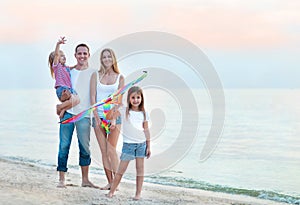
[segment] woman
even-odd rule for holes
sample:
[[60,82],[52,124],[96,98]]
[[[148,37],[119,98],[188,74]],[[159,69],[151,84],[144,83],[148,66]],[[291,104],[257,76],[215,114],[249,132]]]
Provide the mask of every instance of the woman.
[[[117,144],[121,126],[121,120],[120,118],[116,120],[115,124],[110,127],[110,131],[108,134],[105,129],[101,126],[102,120],[105,120],[103,106],[99,106],[98,109],[93,111],[94,116],[93,121],[93,125],[96,137],[101,150],[102,158],[103,165],[108,182],[106,186],[100,189],[109,190],[111,186],[113,179],[118,167],[119,161],[116,149]],[[99,71],[94,73],[91,78],[91,104],[98,102],[105,98],[106,98],[120,88],[124,86],[124,77],[120,73],[117,64],[116,58],[113,50],[107,48],[101,51],[100,58],[101,65]],[[121,101],[123,99],[118,99]]]

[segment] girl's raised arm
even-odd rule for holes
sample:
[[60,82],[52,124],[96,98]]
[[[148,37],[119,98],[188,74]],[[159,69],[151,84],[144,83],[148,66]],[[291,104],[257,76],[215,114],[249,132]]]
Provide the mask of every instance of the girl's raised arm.
[[53,64],[56,65],[59,63],[59,59],[60,53],[59,55],[60,49],[60,44],[65,44],[66,40],[65,37],[61,37],[56,44],[55,51],[55,55],[54,57]]

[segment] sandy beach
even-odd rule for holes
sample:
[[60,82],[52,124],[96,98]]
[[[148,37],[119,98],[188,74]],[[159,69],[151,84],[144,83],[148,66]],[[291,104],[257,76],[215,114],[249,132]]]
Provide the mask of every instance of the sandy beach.
[[[0,158],[0,165],[3,169],[0,173],[0,204],[89,204],[93,205],[114,204],[196,204],[222,205],[220,204],[262,204],[283,204],[276,202],[245,196],[220,193],[198,190],[167,186],[145,183],[143,187],[142,198],[140,201],[133,201],[132,197],[135,191],[135,186],[134,182],[124,180],[121,182],[120,189],[112,199],[105,197],[107,191],[89,188],[84,188],[80,186],[81,179],[79,175],[71,173],[67,173],[67,183],[68,185],[66,189],[56,188],[57,180],[57,174],[55,170],[47,169],[20,162],[8,161]],[[105,181],[103,176],[91,177],[91,181],[97,185],[104,185]]]

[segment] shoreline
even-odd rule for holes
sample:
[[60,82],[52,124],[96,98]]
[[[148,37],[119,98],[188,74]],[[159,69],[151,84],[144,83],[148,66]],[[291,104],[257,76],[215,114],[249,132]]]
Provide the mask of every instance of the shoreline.
[[[77,174],[71,173],[66,174],[66,184],[68,185],[66,189],[56,188],[58,180],[58,175],[55,169],[52,170],[35,166],[27,163],[10,161],[4,159],[0,159],[0,166],[4,168],[0,174],[0,203],[3,204],[87,204],[173,204],[198,204],[215,205],[236,204],[246,205],[287,204],[269,200],[259,199],[254,197],[201,190],[200,190],[155,184],[144,182],[141,200],[137,201],[131,200],[135,192],[135,185],[133,181],[122,179],[119,189],[120,189],[112,199],[106,197],[107,190],[103,190],[81,187],[81,176]],[[103,175],[97,176],[91,175],[90,179],[96,186],[104,186],[106,181]]]

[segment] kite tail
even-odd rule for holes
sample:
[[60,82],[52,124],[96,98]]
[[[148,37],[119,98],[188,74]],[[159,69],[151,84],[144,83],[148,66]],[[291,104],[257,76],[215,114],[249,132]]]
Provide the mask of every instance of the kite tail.
[[106,134],[110,134],[110,120],[102,119],[101,123],[101,127],[104,129],[105,129]]
[[110,120],[106,119],[106,116],[109,111],[112,107],[112,104],[105,104],[103,105],[104,113],[103,111],[104,117],[104,119],[102,119],[101,126],[101,127],[105,129],[106,133],[109,134],[110,132]]

